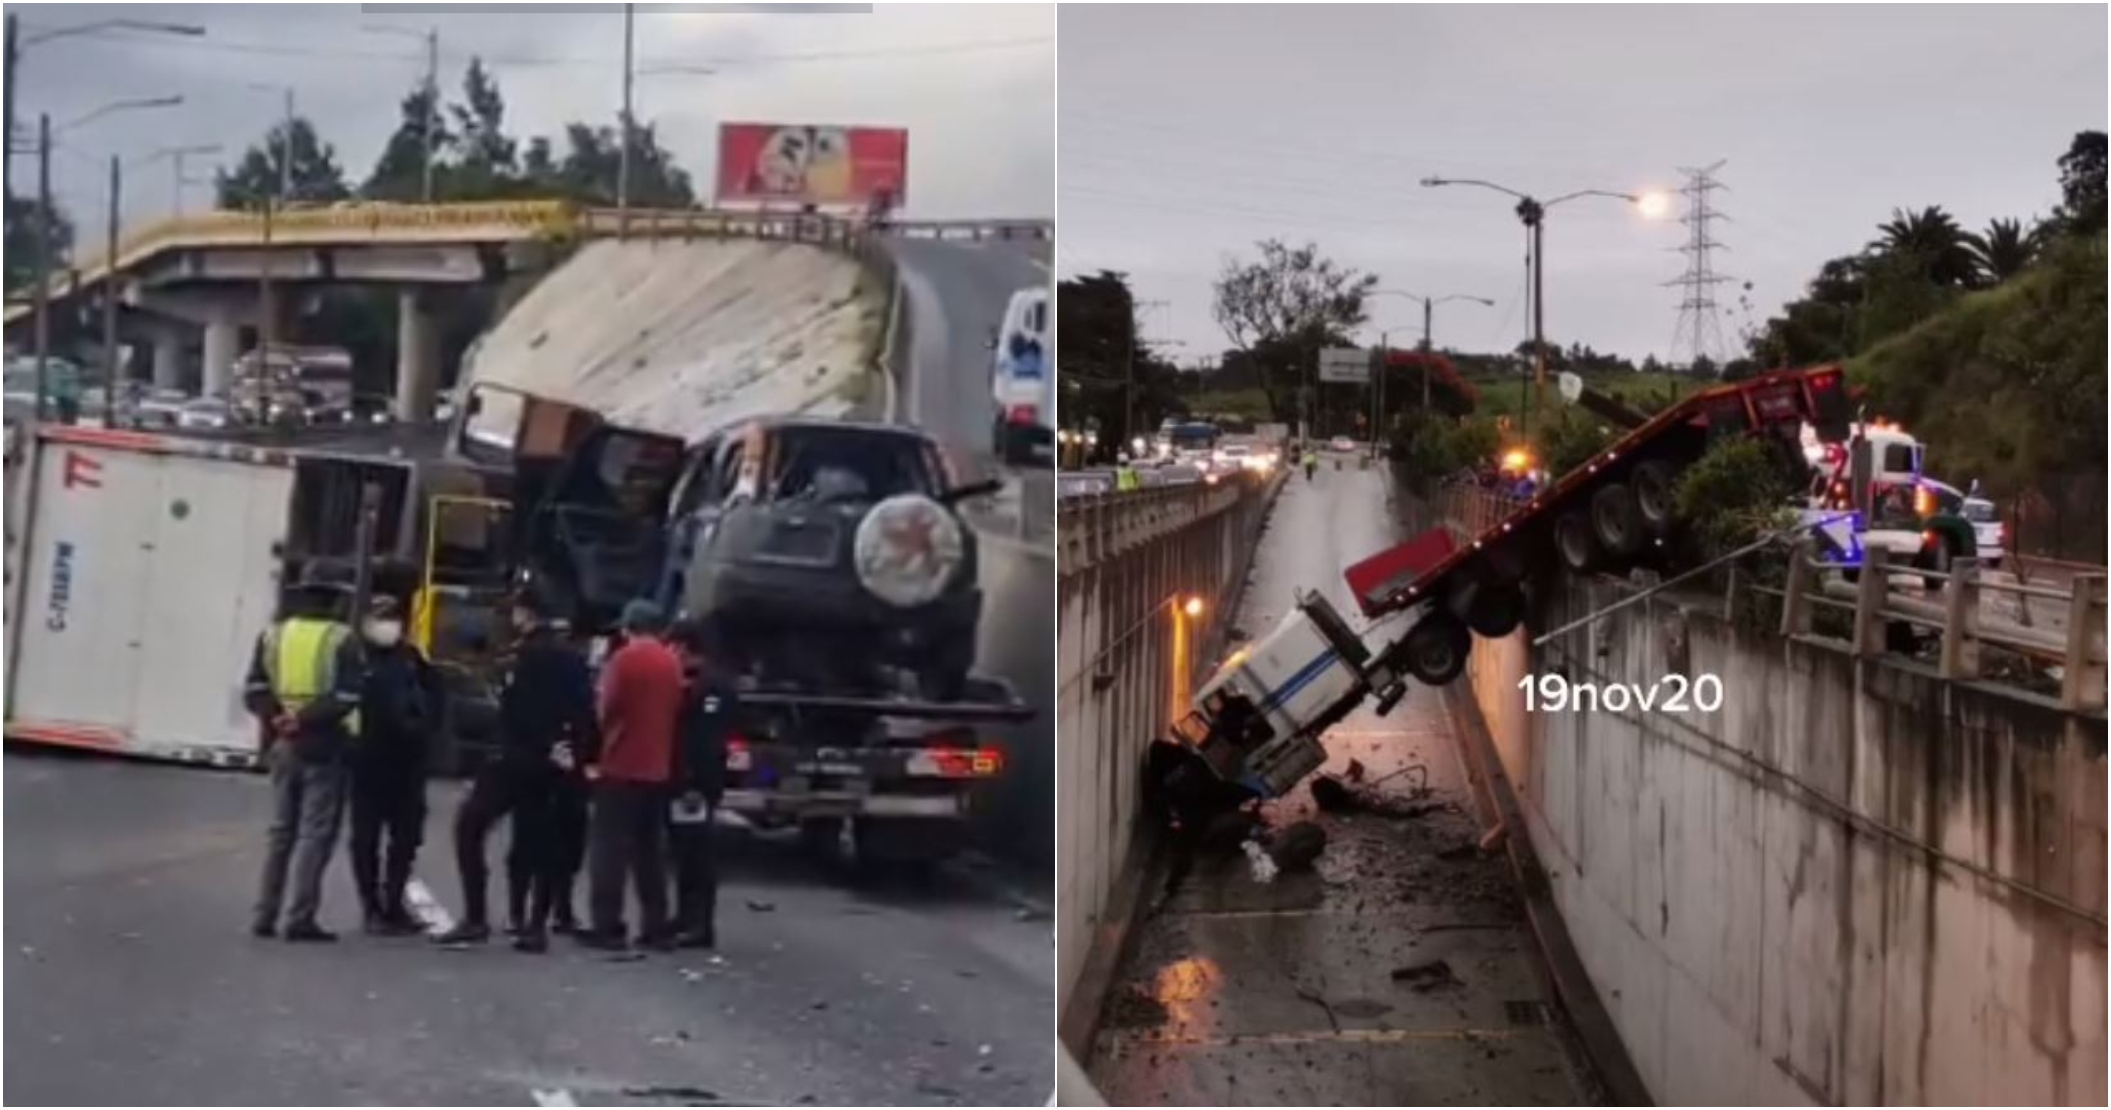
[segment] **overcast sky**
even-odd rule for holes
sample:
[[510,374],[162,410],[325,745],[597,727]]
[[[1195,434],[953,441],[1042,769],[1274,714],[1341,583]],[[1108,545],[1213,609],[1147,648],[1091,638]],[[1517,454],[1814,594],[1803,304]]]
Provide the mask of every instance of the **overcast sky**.
[[[200,25],[205,36],[185,39],[122,30],[59,38],[25,47],[17,80],[16,124],[33,132],[37,112],[50,112],[57,127],[116,99],[184,96],[182,106],[110,115],[63,134],[52,169],[61,203],[81,224],[85,254],[99,254],[108,154],[140,159],[166,146],[220,143],[230,163],[277,118],[281,96],[247,87],[256,83],[295,86],[298,111],[314,120],[356,188],[399,120],[399,101],[424,74],[424,44],[413,37],[364,30],[377,25],[440,30],[440,84],[453,102],[471,55],[481,55],[501,83],[514,136],[558,135],[567,120],[613,125],[620,104],[622,41],[621,5],[447,6],[391,11],[381,5],[8,5],[22,17],[25,42],[44,31],[121,17]],[[1051,6],[886,6],[870,14],[727,14],[655,10],[640,3],[636,21],[639,70],[670,63],[715,68],[714,76],[647,75],[636,81],[637,108],[707,196],[713,179],[715,125],[725,120],[902,126],[911,132],[907,214],[939,218],[985,216],[1050,217],[1054,208],[1054,13]],[[127,210],[141,217],[165,215],[173,201],[172,163],[166,158],[137,167],[125,187]],[[35,191],[35,158],[17,155],[9,173],[17,191]],[[186,191],[193,212],[211,205],[208,185]],[[191,174],[210,180],[210,166],[194,164]]]
[[[1749,282],[1755,324],[1797,295],[1821,262],[1865,243],[1893,208],[1941,204],[1966,226],[2048,213],[2058,200],[2056,161],[2076,131],[2106,126],[2106,8],[2000,6],[1800,7],[1796,6],[1062,7],[1059,13],[1059,271],[1128,270],[1141,299],[1170,302],[1146,313],[1146,334],[1187,344],[1166,352],[1184,363],[1228,345],[1210,316],[1210,282],[1228,252],[1251,257],[1256,238],[1314,239],[1330,256],[1380,274],[1383,285],[1421,294],[1470,293],[1495,299],[1494,309],[1459,302],[1438,308],[1437,343],[1477,350],[1512,347],[1526,335],[1522,230],[1508,198],[1478,189],[1417,187],[1425,175],[1486,178],[1544,198],[1586,187],[1630,192],[1679,186],[1678,168],[1723,160],[1718,270]],[[1667,354],[1677,321],[1678,290],[1659,286],[1682,270],[1680,224],[1639,220],[1621,202],[1586,198],[1554,208],[1545,223],[1547,336],[1631,355]],[[1403,343],[1420,336],[1420,307],[1398,298],[1379,298],[1372,319]],[[1727,336],[1744,324],[1735,285],[1722,287]]]

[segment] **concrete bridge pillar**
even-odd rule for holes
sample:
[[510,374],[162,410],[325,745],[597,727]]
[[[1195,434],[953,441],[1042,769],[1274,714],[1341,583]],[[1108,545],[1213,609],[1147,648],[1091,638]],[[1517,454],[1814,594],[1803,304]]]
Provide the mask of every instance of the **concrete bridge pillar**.
[[439,326],[432,309],[430,292],[408,287],[399,293],[398,362],[394,403],[395,418],[400,422],[422,422],[431,418],[439,376]]
[[234,362],[238,356],[239,338],[239,326],[230,315],[216,315],[205,323],[202,358],[202,395],[224,398],[228,396]]
[[154,389],[171,390],[182,388],[184,343],[182,334],[172,327],[154,333],[152,347],[152,381]]

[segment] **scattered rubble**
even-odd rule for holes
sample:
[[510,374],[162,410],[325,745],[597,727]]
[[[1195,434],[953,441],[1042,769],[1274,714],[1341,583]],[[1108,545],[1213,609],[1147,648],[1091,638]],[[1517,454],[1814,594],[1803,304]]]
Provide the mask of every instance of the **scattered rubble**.
[[1455,974],[1446,960],[1436,959],[1396,968],[1389,974],[1393,981],[1408,984],[1416,992],[1426,992],[1437,989],[1464,986],[1463,982]]

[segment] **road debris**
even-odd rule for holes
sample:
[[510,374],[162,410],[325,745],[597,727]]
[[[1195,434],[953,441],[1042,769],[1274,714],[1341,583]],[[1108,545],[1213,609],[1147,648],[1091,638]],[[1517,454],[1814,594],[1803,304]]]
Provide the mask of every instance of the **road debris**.
[[1242,846],[1245,854],[1249,861],[1253,881],[1259,884],[1267,884],[1272,882],[1278,873],[1278,866],[1265,847],[1257,840],[1246,840]]
[[1327,845],[1327,834],[1317,823],[1302,820],[1287,826],[1273,840],[1269,852],[1279,870],[1293,872],[1308,869],[1317,861]]
[[1463,982],[1458,978],[1446,960],[1436,959],[1396,968],[1389,975],[1393,981],[1407,984],[1417,992],[1426,992],[1437,989],[1464,986]]
[[1162,1002],[1133,984],[1125,984],[1112,993],[1102,1011],[1102,1024],[1109,1028],[1132,1029],[1146,1029],[1160,1027],[1169,1020],[1170,1012]]

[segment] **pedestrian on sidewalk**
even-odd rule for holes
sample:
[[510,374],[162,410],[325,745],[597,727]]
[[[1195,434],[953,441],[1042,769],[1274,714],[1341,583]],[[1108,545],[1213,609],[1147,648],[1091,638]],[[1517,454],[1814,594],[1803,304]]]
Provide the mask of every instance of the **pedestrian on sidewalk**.
[[663,638],[665,619],[658,605],[641,597],[626,604],[621,620],[627,643],[610,658],[602,676],[599,699],[601,745],[592,765],[593,805],[589,829],[589,892],[591,929],[577,935],[582,944],[606,950],[625,950],[629,940],[623,918],[626,878],[636,887],[642,915],[639,943],[662,950],[674,944],[667,913],[668,886],[663,851],[676,737],[685,694],[682,661]]
[[448,947],[481,944],[489,940],[485,843],[493,825],[511,815],[512,831],[532,875],[527,918],[513,947],[530,953],[547,950],[546,929],[557,885],[555,869],[562,857],[552,847],[552,797],[564,773],[579,763],[581,751],[593,748],[595,724],[592,684],[586,663],[561,622],[551,620],[533,591],[524,591],[513,601],[512,618],[519,638],[499,703],[499,753],[480,770],[456,818],[454,837],[464,899],[464,920],[435,939]]
[[714,948],[717,885],[715,857],[715,818],[723,795],[728,741],[736,725],[738,702],[736,689],[723,670],[708,657],[706,634],[700,622],[679,622],[670,637],[683,663],[686,691],[675,754],[675,796],[669,810],[669,829],[675,863],[675,944],[684,948]]
[[350,592],[311,564],[303,569],[287,599],[288,614],[265,630],[256,643],[245,684],[245,705],[263,724],[263,758],[269,770],[274,805],[265,862],[251,928],[256,937],[279,936],[280,914],[290,867],[293,887],[282,934],[290,942],[328,942],[337,938],[318,924],[323,876],[341,828],[350,754],[359,734],[364,661],[359,640],[345,621]]
[[374,596],[360,628],[366,654],[366,673],[361,710],[361,735],[352,757],[351,862],[364,913],[365,932],[378,935],[409,935],[422,931],[404,898],[422,838],[426,814],[425,786],[431,740],[441,725],[445,694],[440,677],[416,646],[404,641],[401,603],[393,596]]

